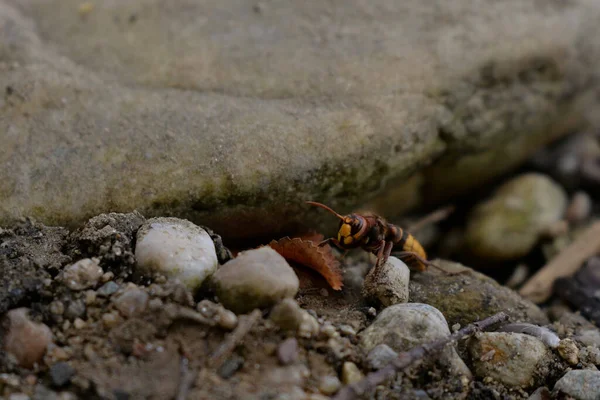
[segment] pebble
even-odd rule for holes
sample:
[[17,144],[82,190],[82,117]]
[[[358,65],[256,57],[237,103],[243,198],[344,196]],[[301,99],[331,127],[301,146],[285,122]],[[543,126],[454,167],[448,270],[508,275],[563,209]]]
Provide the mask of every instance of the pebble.
[[233,376],[237,371],[243,367],[245,361],[244,358],[236,354],[234,354],[229,358],[219,367],[217,371],[218,375],[222,377],[223,379],[227,379]]
[[97,296],[97,295],[96,291],[92,290],[87,290],[85,293],[84,301],[87,307],[88,306],[92,305],[95,303]]
[[542,341],[535,337],[520,333],[496,332],[485,332],[474,335],[469,342],[468,346],[472,361],[475,375],[481,378],[490,378],[509,387],[520,388],[529,388],[545,380],[546,375],[549,371],[551,359],[551,352]]
[[[395,351],[400,352],[406,351],[416,346],[446,337],[451,334],[448,325],[440,311],[430,305],[414,303],[407,303],[390,306],[384,309],[377,317],[370,326],[360,333],[360,345],[368,352],[378,345],[385,344]],[[454,347],[449,346],[440,354],[439,361],[444,365],[460,375],[470,376],[471,374],[467,366],[458,355]]]
[[336,393],[341,387],[341,383],[337,376],[331,376],[326,376],[322,378],[319,383],[319,389],[323,394],[328,395],[332,395]]
[[547,228],[561,219],[567,206],[567,195],[564,189],[547,176],[537,173],[526,173],[508,181],[499,188],[491,198],[475,207],[468,219],[465,235],[465,243],[470,253],[479,257],[497,260],[510,260],[524,256],[530,252]]
[[86,326],[86,322],[83,320],[79,318],[76,318],[74,321],[73,325],[75,328],[76,329],[82,329]]
[[320,332],[329,338],[334,338],[339,336],[339,335],[335,327],[330,323],[325,323],[322,327]]
[[73,320],[84,316],[86,312],[86,306],[84,300],[79,300],[70,301],[65,311],[64,316],[69,319]]
[[346,385],[352,384],[359,381],[363,379],[363,375],[355,363],[347,361],[343,363],[342,370],[342,382]]
[[21,393],[13,393],[7,396],[7,400],[30,400],[30,398],[27,394]]
[[119,316],[116,312],[111,312],[103,315],[102,318],[103,325],[107,328],[110,329],[116,326],[121,322],[121,318]]
[[109,297],[120,289],[120,286],[116,283],[112,281],[109,281],[100,287],[96,292],[97,296],[102,297]]
[[386,344],[380,344],[371,349],[367,356],[367,361],[369,368],[374,370],[378,370],[386,366],[392,361],[398,357],[398,353],[396,352]]
[[184,219],[172,218],[151,218],[138,230],[135,254],[138,269],[142,272],[153,274],[158,273],[180,281],[191,291],[195,291],[201,286],[205,279],[214,273],[218,267],[218,261],[214,243],[209,234],[202,228]]
[[288,365],[293,363],[297,360],[298,356],[298,341],[294,338],[288,338],[279,345],[277,349],[277,354],[279,362],[283,365]]
[[579,349],[576,344],[572,339],[567,338],[562,340],[561,340],[557,348],[559,355],[568,363],[572,366],[578,365],[579,361]]
[[118,311],[125,317],[129,318],[141,314],[146,311],[149,299],[149,295],[142,289],[135,287],[129,287],[122,293],[115,298],[113,296],[113,302]]
[[339,328],[341,334],[347,336],[355,336],[356,334],[356,333],[355,329],[348,325],[342,324]]
[[555,385],[553,391],[553,395],[555,396],[560,393],[570,396],[577,400],[598,400],[600,397],[600,371],[584,370],[571,370],[564,375]]
[[369,301],[374,301],[386,307],[396,304],[407,302],[409,297],[409,291],[410,271],[406,264],[396,257],[389,257],[388,261],[384,264],[370,269],[364,280],[362,291],[362,295]]
[[70,289],[75,291],[79,291],[94,287],[98,282],[104,273],[102,269],[99,265],[99,259],[95,258],[87,258],[78,261],[75,263],[64,268],[60,276],[60,280]]
[[65,310],[64,303],[60,301],[54,301],[50,303],[49,308],[50,313],[54,314],[55,315],[63,315],[63,314]]
[[557,348],[560,343],[560,339],[556,333],[547,328],[538,326],[533,324],[525,323],[516,323],[512,324],[508,324],[500,327],[496,331],[505,332],[509,332],[522,333],[530,335],[535,337],[539,339],[546,344],[549,348]]
[[248,313],[256,308],[267,308],[273,306],[283,299],[294,297],[299,289],[299,281],[297,276],[285,259],[274,250],[269,247],[264,247],[257,249],[249,250],[241,253],[234,259],[221,266],[213,276],[215,290],[220,302],[227,308],[238,314]]
[[75,373],[74,367],[65,362],[58,362],[50,367],[49,371],[53,386],[61,387],[69,383],[72,377]]
[[568,207],[565,213],[565,217],[570,223],[575,224],[580,223],[584,221],[588,218],[591,213],[593,204],[590,196],[586,192],[580,191],[574,194]]
[[232,330],[236,327],[238,323],[238,319],[236,315],[229,310],[225,309],[222,305],[214,303],[208,300],[203,300],[198,303],[197,307],[197,311],[205,317],[213,320],[222,328],[228,330]]
[[14,357],[19,365],[26,368],[30,368],[41,361],[45,353],[47,348],[52,341],[52,332],[45,324],[35,322],[30,319],[26,308],[19,308],[8,311],[5,316],[7,328],[3,339],[4,351]]
[[274,322],[277,326],[283,330],[290,331],[297,331],[305,317],[303,315],[307,312],[301,308],[296,301],[290,298],[286,298],[273,307],[269,316],[270,320]]
[[597,366],[600,365],[600,349],[595,346],[587,346],[579,351],[579,359],[584,363],[595,365]]

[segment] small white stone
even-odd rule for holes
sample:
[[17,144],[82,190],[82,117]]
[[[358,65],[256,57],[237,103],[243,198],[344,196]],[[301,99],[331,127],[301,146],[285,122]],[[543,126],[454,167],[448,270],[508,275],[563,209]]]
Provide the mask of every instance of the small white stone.
[[75,263],[64,268],[61,275],[61,280],[69,289],[78,291],[94,287],[98,282],[104,273],[102,269],[99,265],[99,260],[96,258],[87,258],[78,261]]
[[216,271],[218,266],[218,261],[214,244],[208,233],[200,227],[186,220],[175,218],[155,218],[147,221],[139,230],[137,234],[137,244],[135,252],[138,267],[140,271],[150,273],[159,273],[181,281],[191,291],[198,289],[205,279]]

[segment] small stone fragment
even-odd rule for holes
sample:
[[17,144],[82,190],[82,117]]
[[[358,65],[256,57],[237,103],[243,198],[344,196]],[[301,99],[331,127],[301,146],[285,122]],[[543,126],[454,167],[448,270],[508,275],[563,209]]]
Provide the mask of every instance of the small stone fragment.
[[261,248],[242,252],[234,259],[221,266],[213,276],[212,280],[215,290],[220,302],[227,308],[238,314],[249,312],[256,308],[266,308],[274,305],[285,298],[293,298],[299,289],[299,280],[293,269],[289,266],[286,260],[274,250],[267,246]]
[[99,265],[99,260],[96,258],[87,258],[78,261],[75,263],[64,268],[60,276],[61,281],[70,289],[73,290],[78,291],[94,287],[98,282],[104,273],[102,269]]
[[579,361],[579,349],[574,341],[571,339],[566,338],[566,339],[561,340],[557,348],[559,355],[572,366],[578,365]]
[[63,315],[63,314],[65,310],[64,303],[60,301],[53,301],[49,306],[49,310],[52,314],[57,315]]
[[572,397],[577,400],[598,400],[600,392],[600,371],[584,370],[571,370],[564,375],[555,385],[553,391],[553,396],[557,396],[559,394],[565,394]]
[[374,370],[378,370],[386,366],[398,357],[398,353],[397,353],[391,348],[385,344],[381,344],[376,346],[368,353],[367,358],[367,362],[370,368]]
[[85,293],[84,301],[87,307],[88,306],[94,304],[96,300],[97,296],[97,295],[96,291],[92,290],[87,290]]
[[356,331],[352,327],[348,325],[342,324],[339,328],[341,334],[345,335],[346,336],[354,336],[356,335]]
[[227,379],[233,376],[239,369],[243,367],[245,360],[241,357],[236,354],[234,354],[221,365],[217,372],[223,379]]
[[278,326],[282,329],[288,331],[297,331],[304,318],[305,311],[300,307],[296,301],[290,298],[286,298],[279,302],[271,311],[269,318]]
[[328,395],[332,395],[336,393],[341,387],[341,383],[337,376],[324,376],[320,381],[319,385],[319,389],[323,394]]
[[237,316],[229,310],[225,309],[222,305],[214,303],[208,300],[203,300],[197,304],[197,311],[205,317],[213,320],[222,328],[228,330],[233,330],[237,326],[238,320]]
[[14,357],[19,365],[26,368],[30,368],[41,361],[49,345],[52,341],[52,332],[45,324],[34,322],[29,318],[28,309],[24,308],[12,309],[6,313],[4,324],[5,330],[3,341],[4,350],[10,355]]
[[121,317],[115,312],[111,312],[103,315],[102,318],[103,325],[107,328],[110,329],[118,325],[121,321]]
[[585,192],[579,191],[574,194],[568,207],[565,213],[565,216],[568,221],[573,224],[579,223],[585,221],[589,216],[592,210],[593,204],[591,197]]
[[118,284],[112,281],[109,281],[100,287],[97,291],[97,296],[104,297],[110,297],[110,296],[118,291],[120,287]]
[[159,273],[181,281],[189,290],[194,291],[200,287],[204,280],[215,272],[218,266],[218,261],[214,243],[209,234],[202,228],[184,219],[172,218],[154,218],[149,220],[138,230],[135,254],[138,270],[150,274]]
[[72,377],[75,373],[75,370],[68,363],[64,362],[58,362],[50,367],[50,376],[52,380],[52,384],[56,387],[61,387],[69,383]]
[[65,317],[70,320],[73,320],[84,316],[86,312],[86,306],[84,301],[80,299],[69,302],[64,314]]
[[319,333],[319,324],[316,318],[311,315],[305,311],[303,310],[302,321],[298,329],[298,336],[305,338],[311,338],[315,336]]
[[363,379],[363,375],[355,363],[351,362],[344,362],[342,369],[342,382],[346,385],[352,384],[357,382]]
[[600,365],[600,349],[595,346],[587,346],[579,351],[579,358],[581,362],[588,364],[596,365],[596,366]]
[[381,304],[386,307],[394,304],[407,303],[409,296],[409,291],[410,271],[404,262],[395,257],[389,257],[388,261],[382,265],[373,267],[366,276],[363,284],[362,293],[365,298],[369,301],[374,301]]
[[520,333],[496,332],[483,332],[473,336],[469,343],[469,348],[475,375],[483,379],[487,377],[510,387],[521,388],[529,388],[545,380],[546,375],[550,372],[551,354],[547,346],[540,340],[535,337]]
[[128,318],[135,316],[144,312],[148,306],[149,296],[143,289],[135,287],[128,288],[121,294],[115,298],[113,296],[113,303],[122,315]]
[[277,354],[279,362],[283,365],[287,365],[291,364],[297,360],[298,356],[298,344],[296,338],[288,338],[279,345],[277,349]]
[[86,322],[79,318],[76,318],[74,321],[73,325],[77,330],[82,329],[86,326]]

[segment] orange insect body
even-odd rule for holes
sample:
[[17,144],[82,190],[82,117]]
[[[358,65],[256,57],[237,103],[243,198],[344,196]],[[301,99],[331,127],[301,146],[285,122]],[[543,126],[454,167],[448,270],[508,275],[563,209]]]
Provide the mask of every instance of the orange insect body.
[[335,290],[341,290],[343,285],[342,280],[342,273],[339,267],[340,263],[332,253],[330,247],[319,246],[313,241],[300,238],[295,238],[285,237],[278,240],[272,240],[268,245],[286,259],[315,270],[326,279],[330,286]]
[[430,263],[427,259],[427,255],[421,244],[409,233],[397,226],[389,223],[382,217],[375,215],[361,215],[355,213],[343,216],[339,214],[327,206],[316,202],[309,201],[306,203],[325,209],[340,219],[340,223],[337,238],[330,238],[322,242],[321,245],[331,243],[343,250],[361,248],[372,253],[377,256],[377,265],[385,263],[389,257],[393,249],[400,249],[398,256],[413,260],[412,266],[421,271],[425,270]]

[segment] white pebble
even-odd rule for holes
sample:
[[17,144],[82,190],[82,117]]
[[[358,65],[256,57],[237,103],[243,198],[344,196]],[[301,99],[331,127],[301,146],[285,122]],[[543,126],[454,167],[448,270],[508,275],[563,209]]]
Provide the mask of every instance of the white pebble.
[[104,273],[102,269],[99,265],[99,260],[96,258],[87,258],[78,261],[71,265],[65,267],[61,275],[61,280],[69,289],[78,291],[94,287],[98,282]]
[[175,218],[155,218],[147,221],[139,230],[137,234],[137,244],[135,252],[138,267],[142,272],[153,273],[159,273],[181,281],[188,289],[194,291],[199,288],[205,279],[216,271],[218,266],[218,261],[214,244],[208,233],[200,227],[186,220]]

